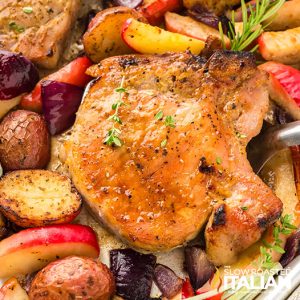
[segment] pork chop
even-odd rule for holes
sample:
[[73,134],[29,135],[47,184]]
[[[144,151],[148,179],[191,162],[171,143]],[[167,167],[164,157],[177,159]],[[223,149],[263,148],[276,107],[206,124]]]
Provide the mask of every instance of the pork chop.
[[[228,264],[234,261],[239,253],[258,240],[265,229],[280,217],[283,204],[253,171],[246,157],[245,147],[250,139],[259,133],[264,115],[268,108],[267,76],[256,68],[254,57],[250,54],[219,51],[207,61],[187,53],[152,56],[133,55],[108,58],[89,70],[90,74],[98,77],[91,86],[79,110],[70,140],[66,143],[67,155],[67,164],[75,184],[96,216],[109,228],[134,247],[151,251],[165,251],[181,245],[194,238],[206,224],[205,235],[208,255],[216,265]],[[107,119],[113,114],[112,106],[120,96],[115,90],[120,84],[123,76],[127,93],[124,97],[125,105],[120,106],[119,115],[123,124],[117,126],[121,131],[119,138],[125,143],[120,147],[114,147],[104,144],[104,140],[113,123]],[[166,116],[172,116],[175,126],[166,126]]]
[[15,52],[20,52],[25,56],[42,67],[50,69],[56,67],[63,50],[65,41],[74,22],[79,11],[80,0],[25,0],[23,1],[15,0],[0,1],[0,49],[3,49]]

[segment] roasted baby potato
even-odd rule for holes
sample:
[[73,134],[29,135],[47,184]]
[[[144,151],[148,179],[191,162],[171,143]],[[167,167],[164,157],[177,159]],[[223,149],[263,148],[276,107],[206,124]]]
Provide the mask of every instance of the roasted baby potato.
[[115,291],[115,282],[112,274],[105,264],[88,258],[72,256],[51,263],[39,272],[34,279],[31,285],[29,293],[29,298],[33,300],[54,300],[58,299],[62,300],[77,299],[109,300]]
[[8,173],[0,181],[0,210],[9,220],[22,227],[34,227],[55,224],[67,223],[73,220],[79,213],[82,205],[82,201],[80,195],[73,186],[69,178],[58,173],[45,170],[21,170]]
[[106,9],[100,12],[94,17],[90,23],[87,31],[83,37],[83,42],[85,51],[89,58],[96,63],[106,57],[117,55],[126,54],[132,53],[132,50],[125,44],[121,38],[121,28],[124,22],[130,18],[134,18],[146,22],[146,19],[138,12],[136,10],[125,7],[120,6]]
[[34,169],[46,167],[50,157],[50,139],[47,127],[44,118],[37,113],[23,110],[18,110],[10,113],[4,118],[0,125],[0,160],[3,167],[6,171],[22,169]]

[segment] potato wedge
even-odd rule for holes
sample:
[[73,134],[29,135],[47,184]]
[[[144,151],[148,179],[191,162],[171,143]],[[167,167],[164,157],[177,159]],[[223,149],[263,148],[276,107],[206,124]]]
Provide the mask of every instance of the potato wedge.
[[300,27],[295,28],[284,31],[272,32],[265,32],[259,37],[258,42],[259,46],[259,50],[263,58],[268,61],[274,61],[279,62],[285,64],[295,64],[300,63]]
[[80,195],[73,186],[69,178],[58,173],[45,170],[21,170],[9,173],[0,180],[0,210],[9,220],[22,227],[34,227],[55,224],[67,223],[73,220],[79,213],[82,205],[82,201]]
[[[293,0],[289,1],[286,1],[277,13],[275,17],[273,19],[272,17],[272,22],[268,25],[267,30],[272,31],[276,31],[289,29],[293,28],[298,27],[300,26],[300,0]],[[270,21],[271,20],[266,20],[267,25]]]
[[134,19],[128,19],[124,24],[122,28],[122,37],[126,44],[134,50],[139,53],[146,54],[163,54],[167,52],[183,52],[187,50],[196,55],[200,53],[203,49],[205,45],[205,42],[200,40],[185,36],[177,33],[169,32],[158,27],[145,24]]
[[87,55],[92,61],[97,63],[104,58],[111,56],[117,55],[128,54],[133,52],[123,41],[121,37],[121,28],[124,22],[129,18],[134,18],[146,22],[146,19],[138,12],[136,10],[125,7],[120,6],[106,9],[98,13],[92,20],[89,25],[88,29],[83,37],[83,43],[85,51]]

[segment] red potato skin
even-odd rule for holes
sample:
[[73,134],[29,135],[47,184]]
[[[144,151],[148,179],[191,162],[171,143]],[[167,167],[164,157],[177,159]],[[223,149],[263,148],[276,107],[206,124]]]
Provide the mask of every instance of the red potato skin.
[[37,274],[32,282],[29,293],[29,298],[33,300],[54,300],[58,299],[63,300],[74,299],[77,297],[83,300],[93,299],[96,300],[109,300],[115,291],[115,284],[113,276],[111,272],[106,265],[91,259],[83,257],[72,256],[51,263],[43,269]]
[[153,0],[152,2],[145,5],[141,5],[136,9],[141,12],[151,25],[159,25],[163,20],[164,14],[168,11],[172,11],[170,12],[181,10],[179,9],[183,6],[182,5],[180,0]]
[[91,77],[85,74],[85,72],[92,64],[91,60],[85,56],[77,58],[56,72],[51,74],[37,83],[37,84],[31,93],[24,95],[21,100],[20,105],[23,109],[34,111],[40,113],[42,112],[41,85],[42,80],[52,80],[71,84],[83,87],[91,80]]
[[23,110],[18,110],[10,113],[4,118],[0,125],[0,160],[3,167],[6,171],[25,169],[40,169],[45,167],[49,161],[50,157],[50,138],[44,118],[37,113]]

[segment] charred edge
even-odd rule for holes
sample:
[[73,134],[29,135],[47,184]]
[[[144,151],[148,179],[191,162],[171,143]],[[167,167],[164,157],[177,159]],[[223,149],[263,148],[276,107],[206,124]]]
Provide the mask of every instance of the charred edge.
[[208,164],[205,157],[202,157],[200,160],[200,164],[198,168],[200,173],[206,174],[210,174],[214,172],[215,168],[211,165]]
[[130,66],[137,66],[138,64],[138,60],[134,57],[123,57],[119,58],[118,62],[120,66],[124,69]]
[[265,229],[271,224],[278,220],[280,217],[282,212],[281,210],[270,216],[268,217],[262,217],[257,220],[257,225],[258,223],[259,228],[264,229]]
[[215,211],[212,224],[212,227],[223,225],[225,225],[226,221],[226,215],[225,208],[225,204],[223,204],[219,206]]

